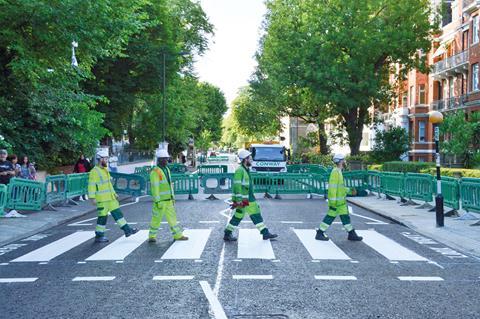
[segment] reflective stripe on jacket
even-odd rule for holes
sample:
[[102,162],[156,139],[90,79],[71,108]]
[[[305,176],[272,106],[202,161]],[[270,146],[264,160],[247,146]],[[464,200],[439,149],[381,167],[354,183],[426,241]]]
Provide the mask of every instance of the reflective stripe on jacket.
[[98,202],[104,202],[112,200],[116,200],[116,193],[111,182],[111,178],[107,168],[104,168],[97,165],[91,170],[89,174],[88,195],[90,199],[94,199]]
[[[169,169],[165,166],[165,171],[157,166],[155,166],[150,173],[150,180],[151,192],[154,202],[165,201],[174,199],[173,185],[171,182],[171,174]],[[168,176],[164,173],[167,172]]]

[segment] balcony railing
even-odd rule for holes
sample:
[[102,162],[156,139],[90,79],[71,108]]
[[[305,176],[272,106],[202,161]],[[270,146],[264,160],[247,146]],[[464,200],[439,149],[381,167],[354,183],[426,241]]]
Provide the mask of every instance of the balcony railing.
[[455,109],[464,106],[465,102],[467,102],[468,96],[469,95],[462,95],[457,97],[453,97],[446,99],[434,101],[431,104],[431,109],[439,111],[443,111]]
[[436,75],[442,72],[443,72],[454,69],[468,63],[469,57],[469,52],[470,51],[466,50],[460,53],[453,56],[447,58],[434,64],[433,70],[433,74]]

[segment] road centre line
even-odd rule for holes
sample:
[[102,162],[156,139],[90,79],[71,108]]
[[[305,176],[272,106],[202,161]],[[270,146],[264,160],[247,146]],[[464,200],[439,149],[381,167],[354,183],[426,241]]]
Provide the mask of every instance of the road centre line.
[[215,295],[207,281],[201,281],[199,282],[206,297],[209,302],[211,311],[214,319],[227,319],[227,317],[219,301],[217,296]]
[[273,279],[273,275],[234,275],[233,274],[232,279],[237,280],[271,280]]
[[152,280],[157,281],[161,281],[178,280],[190,280],[194,279],[194,276],[188,275],[181,275],[179,276],[154,276],[152,279]]
[[341,281],[353,280],[353,281],[357,280],[357,277],[353,276],[344,276],[326,275],[316,275],[314,276],[316,280],[343,280]]
[[76,277],[71,280],[73,281],[111,281],[115,279],[117,277],[113,276],[94,276],[90,277]]
[[0,283],[19,283],[34,282],[39,279],[37,278],[0,278]]
[[434,277],[436,276],[431,277],[427,276],[424,277],[420,276],[399,276],[398,279],[402,281],[443,281],[444,279],[440,277]]

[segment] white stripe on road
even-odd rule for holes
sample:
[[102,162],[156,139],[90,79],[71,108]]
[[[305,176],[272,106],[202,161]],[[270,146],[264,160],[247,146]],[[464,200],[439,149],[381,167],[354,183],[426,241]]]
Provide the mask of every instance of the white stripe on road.
[[316,275],[315,278],[317,280],[345,280],[343,281],[352,280],[356,280],[358,279],[354,276],[340,276],[322,275]]
[[207,242],[212,230],[210,229],[191,229],[183,231],[185,236],[190,238],[186,241],[175,241],[170,247],[164,254],[160,259],[200,259]]
[[199,221],[199,223],[203,224],[207,224],[220,223],[220,221],[216,220],[214,221]]
[[200,281],[200,284],[204,293],[206,297],[209,302],[212,314],[214,319],[227,319],[227,317],[217,297],[213,292],[208,282],[204,281]]
[[263,240],[262,236],[257,229],[239,229],[238,247],[237,258],[240,259],[276,259],[274,254],[270,240]]
[[374,230],[357,230],[358,234],[363,237],[363,242],[384,256],[388,259],[394,261],[427,261],[429,260],[421,256],[399,244]]
[[302,221],[282,221],[279,223],[286,224],[301,224],[304,222]]
[[234,275],[231,277],[235,280],[271,280],[273,279],[273,275]]
[[367,224],[380,225],[387,225],[389,224],[382,221],[369,217],[354,213],[353,214],[353,210],[352,206],[348,206],[349,214],[355,216],[368,220],[372,221],[371,222],[367,222]]
[[182,276],[154,276],[153,279],[155,281],[161,281],[178,280],[190,280],[194,279],[194,276],[186,275]]
[[34,282],[39,279],[37,278],[0,278],[0,283],[19,283]]
[[113,276],[95,276],[91,277],[76,277],[71,280],[73,281],[111,281],[115,279],[115,277]]
[[304,246],[308,250],[313,260],[350,260],[351,258],[347,255],[337,246],[330,240],[328,241],[321,241],[315,239],[316,231],[315,229],[294,229],[294,231]]
[[47,262],[60,255],[72,249],[88,240],[92,239],[95,235],[93,231],[80,231],[69,235],[49,244],[33,251],[16,259],[12,260],[12,262]]
[[415,276],[399,276],[398,279],[402,281],[443,281],[443,278],[439,277],[431,277],[425,276],[427,277]]
[[135,234],[128,237],[123,236],[104,248],[93,255],[87,258],[86,261],[108,261],[106,260],[115,261],[124,260],[127,256],[140,246],[147,238],[149,230],[141,230]]

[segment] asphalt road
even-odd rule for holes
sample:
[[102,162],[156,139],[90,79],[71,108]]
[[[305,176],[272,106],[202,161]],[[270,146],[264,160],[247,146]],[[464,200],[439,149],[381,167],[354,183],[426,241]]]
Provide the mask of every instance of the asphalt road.
[[[213,201],[205,200],[206,195],[198,195],[195,201],[177,200],[178,220],[192,238],[189,242],[173,244],[166,224],[162,224],[157,244],[147,244],[145,232],[126,240],[111,218],[108,223],[110,244],[93,243],[94,214],[0,248],[0,318],[224,318],[223,313],[228,318],[480,318],[480,262],[399,225],[354,206],[352,223],[365,237],[365,242],[348,242],[338,219],[328,232],[332,240],[327,244],[311,240],[326,210],[326,202],[321,198],[306,199],[302,196],[287,196],[281,200],[259,200],[267,226],[280,237],[270,242],[261,240],[249,218],[241,224],[239,243],[224,243],[222,237],[228,214],[224,200]],[[142,198],[138,203],[128,204],[122,208],[128,221],[146,232],[149,226],[151,203],[150,198]]]

